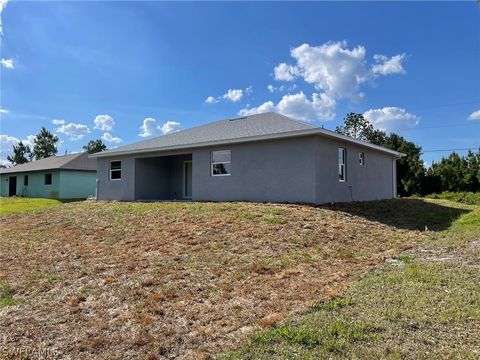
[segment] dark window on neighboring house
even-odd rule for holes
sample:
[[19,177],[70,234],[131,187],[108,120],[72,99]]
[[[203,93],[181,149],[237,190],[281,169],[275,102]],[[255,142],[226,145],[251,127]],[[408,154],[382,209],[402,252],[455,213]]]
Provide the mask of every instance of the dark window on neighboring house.
[[44,184],[47,185],[51,185],[52,183],[52,174],[50,173],[46,174],[45,173]]
[[121,161],[111,161],[110,164],[110,180],[121,180]]
[[29,179],[28,175],[24,175],[24,186],[28,186]]

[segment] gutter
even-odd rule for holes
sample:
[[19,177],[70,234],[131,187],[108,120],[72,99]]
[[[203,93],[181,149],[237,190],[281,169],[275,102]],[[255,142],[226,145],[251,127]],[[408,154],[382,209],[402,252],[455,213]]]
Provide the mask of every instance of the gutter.
[[12,171],[8,171],[0,172],[0,175],[9,175],[14,174],[31,173],[46,172],[59,171],[70,171],[91,172],[95,172],[98,170],[94,169],[84,169],[64,168],[48,168],[44,169],[26,170],[16,170],[14,166],[4,170],[8,170],[12,169]]
[[389,154],[399,158],[405,156],[405,154],[366,142],[355,139],[320,128],[311,129],[273,134],[246,137],[235,139],[225,139],[201,142],[193,144],[174,145],[170,146],[157,147],[129,150],[123,150],[116,151],[112,150],[89,155],[89,158],[99,158],[116,156],[141,154],[176,150],[191,149],[213,146],[245,143],[257,141],[268,140],[282,139],[299,137],[311,135],[317,135],[347,142]]

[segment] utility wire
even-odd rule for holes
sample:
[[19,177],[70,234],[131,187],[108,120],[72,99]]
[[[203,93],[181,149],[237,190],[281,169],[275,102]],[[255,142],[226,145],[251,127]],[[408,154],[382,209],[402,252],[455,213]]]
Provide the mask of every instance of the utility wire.
[[431,152],[442,152],[459,151],[476,150],[480,150],[480,146],[477,147],[465,148],[444,149],[442,149],[426,150],[422,151],[422,153]]
[[428,106],[420,107],[408,108],[409,111],[425,109],[430,109],[448,107],[459,106],[463,105],[476,104],[480,104],[480,100],[475,100],[477,101],[469,101],[453,103],[440,105]]
[[404,129],[401,131],[411,131],[427,129],[445,128],[456,127],[472,126],[476,126],[480,125],[480,121],[476,123],[462,124],[455,124],[434,126],[422,127],[416,127],[408,129]]

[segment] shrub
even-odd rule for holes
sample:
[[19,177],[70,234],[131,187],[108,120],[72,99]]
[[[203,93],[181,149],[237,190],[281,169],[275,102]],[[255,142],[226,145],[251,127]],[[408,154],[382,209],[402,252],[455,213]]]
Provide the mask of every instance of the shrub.
[[480,205],[480,192],[443,192],[439,194],[431,194],[426,196],[427,198],[440,199],[444,199],[458,202],[470,205]]

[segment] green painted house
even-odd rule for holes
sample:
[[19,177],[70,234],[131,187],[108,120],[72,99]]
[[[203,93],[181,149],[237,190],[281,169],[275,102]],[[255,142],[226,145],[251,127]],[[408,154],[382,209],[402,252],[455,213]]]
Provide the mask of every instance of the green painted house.
[[87,153],[80,153],[61,156],[55,156],[23,164],[0,170],[0,188],[2,197],[13,196],[33,197],[38,198],[73,199],[85,199],[96,194],[96,159],[89,159]]

